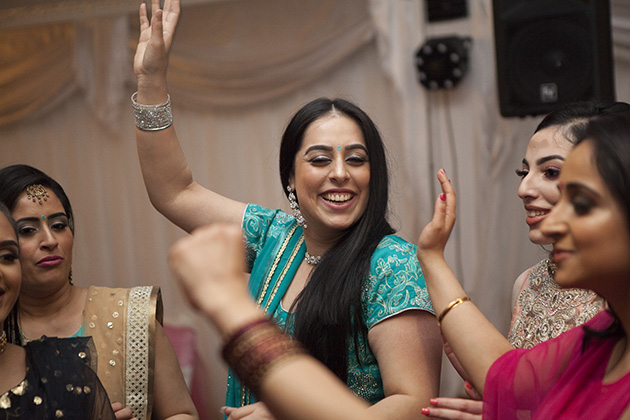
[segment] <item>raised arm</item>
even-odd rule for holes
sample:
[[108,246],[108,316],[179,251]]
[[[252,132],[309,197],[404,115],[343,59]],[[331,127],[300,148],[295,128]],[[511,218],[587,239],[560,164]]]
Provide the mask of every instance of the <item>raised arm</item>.
[[[263,401],[276,418],[282,420],[348,419],[383,420],[378,414],[369,410],[366,402],[354,396],[344,384],[318,361],[302,353],[297,354],[278,362],[282,355],[278,350],[291,341],[274,325],[275,333],[267,328],[256,336],[252,335],[239,343],[243,354],[253,356],[244,358],[255,366],[263,359],[267,361],[264,365],[264,375],[260,375],[260,380],[256,387],[259,399]],[[170,266],[193,306],[206,315],[226,340],[247,325],[262,318],[262,314],[251,299],[242,280],[244,255],[240,229],[234,226],[212,225],[196,231],[190,236],[181,240],[172,247],[169,257]]]
[[454,190],[444,170],[442,169],[437,173],[443,191],[436,201],[433,219],[425,227],[421,233],[418,245],[418,258],[422,267],[431,300],[441,323],[442,333],[462,366],[469,375],[473,386],[483,395],[485,379],[490,366],[503,354],[513,348],[502,335],[487,319],[471,301],[465,300],[459,304],[458,299],[467,297],[466,293],[446,262],[444,256],[444,249],[455,222],[456,199]]
[[[175,132],[174,124],[165,128],[149,130],[136,128],[137,146],[141,169],[149,197],[155,208],[174,223],[189,232],[199,226],[214,222],[239,223],[243,215],[245,204],[222,196],[207,189],[195,182]],[[141,106],[164,104],[169,100],[166,79],[169,52],[180,13],[180,0],[164,0],[164,10],[160,10],[160,0],[152,0],[152,15],[149,21],[145,2],[140,5],[140,36],[134,60],[134,72],[137,79],[137,95],[134,100]]]

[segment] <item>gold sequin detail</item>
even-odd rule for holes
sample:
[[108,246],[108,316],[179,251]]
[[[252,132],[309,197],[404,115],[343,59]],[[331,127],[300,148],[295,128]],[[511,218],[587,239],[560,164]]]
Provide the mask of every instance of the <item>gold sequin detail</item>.
[[9,409],[11,406],[10,398],[9,397],[8,392],[0,396],[0,408],[3,409]]
[[528,276],[527,281],[517,298],[514,320],[507,340],[516,348],[530,348],[549,339],[556,337],[566,330],[582,324],[590,319],[603,309],[605,301],[593,292],[581,289],[562,289],[555,282],[549,273],[550,260],[546,259],[536,265]]
[[55,415],[56,418],[63,418],[63,411],[61,410],[56,410]]
[[24,395],[25,391],[26,391],[27,381],[25,380],[23,380],[20,384],[10,390],[14,395],[20,396]]
[[39,396],[35,396],[33,399],[34,404],[36,405],[40,405],[42,402],[43,401],[41,397]]

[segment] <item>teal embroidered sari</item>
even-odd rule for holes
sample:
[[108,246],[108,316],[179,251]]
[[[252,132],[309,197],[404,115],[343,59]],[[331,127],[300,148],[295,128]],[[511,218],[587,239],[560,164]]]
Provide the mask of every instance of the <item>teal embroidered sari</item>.
[[[280,326],[284,327],[290,316],[279,304],[303,259],[306,250],[302,230],[293,217],[280,210],[270,210],[250,203],[246,209],[243,221],[243,233],[248,252],[247,263],[250,270],[249,290],[261,309]],[[388,235],[381,240],[371,259],[371,273],[365,281],[362,294],[364,321],[368,330],[379,322],[407,310],[424,310],[434,313],[416,255],[415,246],[394,235]],[[348,337],[348,385],[352,392],[373,404],[384,398],[381,376],[377,362],[366,340],[359,334],[358,341],[358,360],[353,337]],[[253,403],[257,400],[240,382],[230,368],[228,375],[226,405],[236,407]]]

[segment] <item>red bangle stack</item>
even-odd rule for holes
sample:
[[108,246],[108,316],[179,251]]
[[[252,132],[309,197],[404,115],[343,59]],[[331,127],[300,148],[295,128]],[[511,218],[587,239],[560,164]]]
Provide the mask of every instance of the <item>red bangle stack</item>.
[[232,367],[239,378],[255,395],[263,378],[272,368],[277,366],[282,362],[293,356],[304,353],[303,347],[286,335],[270,320],[266,318],[260,318],[240,328],[232,335],[223,348],[222,354],[227,363]]

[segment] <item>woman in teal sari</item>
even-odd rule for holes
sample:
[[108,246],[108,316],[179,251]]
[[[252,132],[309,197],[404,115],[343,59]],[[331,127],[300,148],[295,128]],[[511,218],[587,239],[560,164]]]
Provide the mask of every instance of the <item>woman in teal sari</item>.
[[[320,98],[308,103],[294,115],[283,134],[280,153],[280,178],[293,214],[235,201],[210,191],[194,181],[174,129],[165,76],[169,49],[179,14],[179,2],[166,0],[162,11],[155,0],[151,22],[143,5],[140,10],[141,33],[134,64],[139,90],[131,97],[136,116],[138,154],[146,187],[153,205],[172,222],[189,232],[211,223],[240,224],[247,246],[250,293],[268,317],[285,328],[354,392],[372,404],[374,410],[389,418],[418,418],[422,406],[438,391],[441,356],[441,341],[414,246],[396,236],[386,217],[388,202],[388,174],[383,143],[375,125],[359,107],[345,100]],[[226,414],[232,418],[269,418],[270,414],[230,371],[228,382]]]

